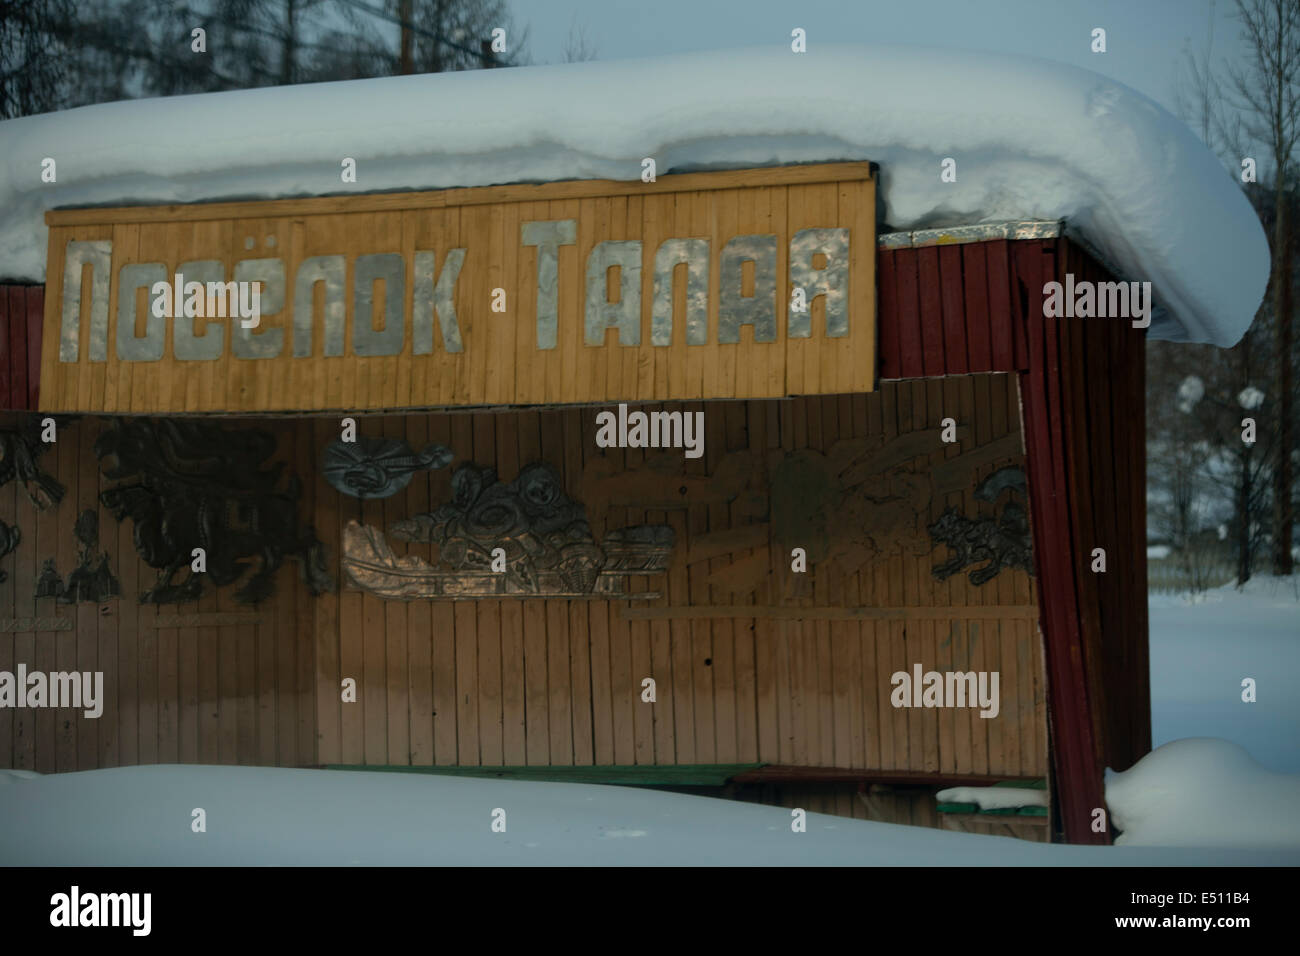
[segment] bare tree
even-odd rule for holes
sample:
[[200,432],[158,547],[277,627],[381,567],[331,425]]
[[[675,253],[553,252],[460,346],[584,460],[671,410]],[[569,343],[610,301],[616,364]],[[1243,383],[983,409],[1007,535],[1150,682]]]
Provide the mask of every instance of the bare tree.
[[1273,469],[1272,561],[1274,574],[1290,574],[1295,566],[1292,558],[1294,414],[1294,296],[1292,269],[1292,224],[1289,209],[1295,182],[1294,155],[1300,136],[1300,0],[1236,0],[1236,15],[1253,55],[1244,66],[1228,67],[1228,83],[1234,105],[1242,114],[1244,132],[1270,150],[1275,204],[1271,239],[1273,263],[1269,290],[1273,316],[1275,374],[1272,389],[1276,408],[1277,439]]
[[60,107],[64,88],[69,80],[66,50],[67,27],[73,17],[70,0],[0,0],[0,120],[54,110]]
[[581,23],[575,13],[572,20],[563,50],[563,62],[567,63],[591,61],[597,59],[597,48],[589,36],[585,25]]

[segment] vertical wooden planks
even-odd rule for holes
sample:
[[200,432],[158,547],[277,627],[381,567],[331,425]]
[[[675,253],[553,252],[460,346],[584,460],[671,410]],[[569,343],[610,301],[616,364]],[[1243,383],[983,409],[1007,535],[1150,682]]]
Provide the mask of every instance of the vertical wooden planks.
[[[358,681],[360,707],[362,712],[364,763],[383,764],[388,763],[388,719],[387,694],[390,678],[387,665],[387,638],[385,632],[386,602],[364,591],[361,595],[359,643],[361,652],[361,668],[363,679]],[[357,502],[363,525],[383,526],[384,501],[368,499]],[[372,417],[358,418],[357,435],[379,435],[383,427],[382,420]]]
[[[408,643],[407,650],[409,760],[412,765],[429,766],[435,763],[434,730],[434,710],[432,650],[436,637],[432,632],[432,610],[430,600],[417,600],[409,603],[407,610]],[[427,474],[416,473],[404,497],[410,515],[429,512],[431,479]],[[412,450],[422,450],[430,441],[430,416],[419,414],[404,418],[406,436]],[[418,384],[413,380],[413,390]]]
[[[98,520],[99,509],[96,459],[93,451],[94,433],[89,420],[81,420],[74,429],[65,429],[63,440],[70,443],[75,442],[79,461],[79,473],[74,475],[73,484],[69,485],[69,498],[75,497],[77,515],[90,511]],[[81,602],[76,607],[76,654],[72,670],[94,674],[100,670],[98,662],[98,622],[100,606]],[[89,770],[98,767],[98,738],[99,720],[83,717],[84,709],[78,709],[59,715],[75,722],[77,746],[75,769]],[[65,502],[62,507],[66,509],[71,502]]]
[[[67,506],[56,509],[57,539],[54,543],[59,571],[65,574],[77,564],[77,541],[74,529],[81,497],[78,478],[81,432],[88,424],[83,421],[64,428],[56,443],[59,447],[56,478],[67,490]],[[55,724],[54,730],[53,771],[77,770],[79,718],[70,710],[49,708],[45,713]],[[76,630],[58,632],[51,644],[53,655],[46,658],[52,666],[41,667],[46,671],[76,671],[79,635]],[[80,616],[74,611],[68,615],[75,621],[74,627],[81,626]]]
[[[458,763],[458,727],[456,645],[457,639],[453,601],[433,601],[431,606],[432,705],[434,758],[436,765],[449,765]],[[452,448],[459,460],[452,462],[452,468],[465,460],[470,449],[453,445],[450,416],[434,416],[429,419],[429,440]],[[435,484],[435,478],[430,478],[430,499],[434,497],[434,488],[444,489],[443,478]]]
[[923,374],[927,377],[943,375],[946,355],[945,332],[939,264],[940,247],[928,246],[916,250],[919,290],[919,312],[917,317],[921,342]]
[[[411,761],[411,701],[409,695],[409,657],[408,602],[388,601],[383,603],[386,674],[385,701],[387,708],[387,764],[409,765]],[[389,527],[408,515],[409,485],[407,490],[383,500],[384,527]],[[380,427],[385,438],[407,439],[406,419],[395,416],[385,416]]]
[[[4,568],[5,578],[0,581],[0,614],[12,609],[15,614],[33,613],[35,601],[33,590],[26,590],[27,600],[19,590],[20,565],[31,565],[31,560],[15,552]],[[14,759],[22,747],[16,747],[16,725],[19,733],[27,729],[15,718],[27,709],[7,706],[0,708],[0,768],[17,767],[28,769]],[[25,646],[24,634],[0,634],[0,672],[16,674],[16,659],[27,665],[32,660],[30,652]],[[25,527],[19,523],[17,501],[19,493],[17,481],[0,487],[0,520],[10,525],[18,525],[22,534],[31,534],[32,524],[28,523]],[[6,361],[3,330],[7,307],[6,296],[0,290],[0,376],[4,375]],[[4,402],[5,392],[0,387],[0,402]],[[25,693],[25,687],[18,692]],[[24,652],[29,656],[21,657]]]
[[12,323],[10,319],[11,314],[16,315],[25,310],[25,292],[20,286],[0,287],[0,409],[9,409],[16,408],[12,396],[12,385],[11,368],[17,361],[10,339]]
[[[502,685],[502,653],[500,600],[471,602],[476,611],[477,653],[477,675],[476,690],[481,759],[486,765],[499,765],[503,762],[504,744],[504,723]],[[497,416],[489,414],[473,415],[473,445],[476,462],[496,467],[500,480],[508,480],[501,471],[502,463],[499,457],[500,441],[497,435]]]

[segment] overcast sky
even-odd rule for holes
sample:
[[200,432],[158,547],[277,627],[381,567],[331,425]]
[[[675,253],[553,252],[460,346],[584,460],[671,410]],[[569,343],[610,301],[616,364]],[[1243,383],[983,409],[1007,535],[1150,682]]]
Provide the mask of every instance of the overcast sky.
[[[603,0],[511,0],[518,22],[529,24],[531,61],[561,63],[572,23],[583,25],[600,61],[692,51],[788,43],[794,26],[806,29],[810,54],[818,42],[868,42],[916,44],[1035,56],[1091,69],[1134,87],[1174,112],[1174,83],[1182,50],[1188,41],[1200,50],[1213,28],[1213,47],[1216,58],[1240,60],[1244,53],[1229,0],[952,0]],[[1107,30],[1107,53],[1095,54],[1089,50],[1094,26]]]

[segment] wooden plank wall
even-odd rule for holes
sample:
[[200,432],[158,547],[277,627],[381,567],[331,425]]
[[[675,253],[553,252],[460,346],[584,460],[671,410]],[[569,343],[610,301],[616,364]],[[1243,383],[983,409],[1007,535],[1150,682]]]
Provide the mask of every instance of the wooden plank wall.
[[[89,318],[82,318],[80,361],[62,364],[54,348],[42,360],[46,410],[162,414],[200,411],[365,410],[466,406],[712,398],[745,398],[866,391],[875,383],[875,184],[869,163],[846,163],[660,177],[656,183],[598,181],[266,202],[50,212],[46,334],[58,344],[66,250],[68,241],[111,240],[113,249],[106,362],[88,360]],[[236,262],[265,256],[285,259],[286,283],[283,309],[264,315],[256,335],[283,333],[280,354],[263,360],[237,359],[231,355],[230,319],[189,319],[227,343],[220,357],[206,362],[177,360],[170,320],[161,361],[120,362],[115,347],[119,269],[127,263],[162,263],[169,277],[187,260],[221,259],[229,278]],[[296,267],[307,257],[344,254],[348,262],[343,304],[352,327],[356,255],[399,252],[405,260],[404,344],[399,355],[359,357],[348,332],[343,356],[323,356],[323,298],[317,299],[311,357],[294,357],[293,324]],[[827,338],[824,295],[810,301],[811,337],[787,337],[791,239],[800,229],[846,226],[850,231],[850,323],[847,337]],[[731,237],[752,234],[776,235],[775,342],[754,342],[752,325],[731,345],[716,341],[721,252]],[[607,329],[604,347],[585,345],[583,322],[588,254],[599,241],[641,239],[641,344],[620,346],[617,333]],[[656,347],[651,340],[655,253],[664,239],[699,237],[710,239],[708,343],[686,346],[686,266],[675,269],[672,344]],[[436,251],[438,271],[453,247],[467,250],[454,295],[464,351],[450,354],[436,331],[432,355],[414,355],[411,331],[415,250]],[[521,244],[523,222],[574,219],[578,241],[558,250],[558,335],[556,348],[537,348],[538,249]],[[144,329],[147,290],[137,290],[136,329]],[[504,290],[505,312],[492,312],[494,290]]]
[[[1150,677],[1148,631],[1144,431],[1131,425],[1145,420],[1145,382],[1144,335],[1123,321],[1061,322],[1058,342],[1063,408],[1071,443],[1069,479],[1073,533],[1077,548],[1089,556],[1095,547],[1105,548],[1109,565],[1106,574],[1094,574],[1082,559],[1076,565],[1076,580],[1083,596],[1081,625],[1091,687],[1100,689],[1093,709],[1098,765],[1119,771],[1127,769],[1151,749]],[[1057,279],[1072,272],[1077,281],[1112,281],[1112,277],[1076,245],[1066,244],[1056,255]]]
[[[0,583],[0,617],[57,618],[72,621],[72,630],[0,634],[0,670],[14,671],[18,662],[39,671],[103,671],[105,708],[99,720],[70,709],[0,709],[0,766],[49,772],[156,763],[303,765],[315,761],[314,647],[312,601],[299,580],[296,564],[289,562],[277,572],[275,599],[256,610],[259,626],[158,627],[158,615],[248,611],[232,602],[229,589],[206,592],[198,602],[163,608],[141,605],[133,598],[152,583],[156,573],[140,560],[133,544],[131,521],[119,525],[98,500],[99,491],[113,484],[100,476],[92,446],[104,420],[88,416],[59,426],[58,440],[37,461],[68,489],[58,508],[36,511],[17,481],[0,487],[0,520],[19,527],[23,538],[15,551],[0,560],[7,579]],[[44,559],[53,557],[64,580],[77,564],[79,547],[72,531],[77,517],[86,508],[99,512],[100,546],[120,584],[123,597],[100,604],[59,605],[53,598],[34,599],[35,587]],[[279,433],[278,457],[300,474],[310,474],[316,454],[309,431],[284,420],[258,423]],[[0,428],[16,426],[25,415],[0,414]],[[303,515],[313,508],[314,482],[307,481]]]
[[[624,619],[620,602],[580,600],[385,601],[349,588],[314,599],[306,595],[292,562],[279,571],[275,597],[257,609],[261,626],[150,628],[160,610],[125,599],[71,609],[31,598],[42,558],[52,553],[65,576],[76,561],[72,524],[102,488],[91,450],[99,419],[85,418],[69,425],[42,461],[70,490],[59,509],[37,514],[13,482],[0,490],[0,518],[23,527],[24,543],[2,563],[11,576],[0,588],[0,604],[21,615],[76,617],[73,632],[0,635],[0,668],[104,670],[109,708],[98,722],[55,711],[0,710],[0,765],[58,770],[166,761],[299,765],[318,763],[425,764],[649,764],[749,762],[1032,776],[1046,772],[1046,716],[1039,647],[1031,621],[1019,619],[924,620]],[[876,395],[706,405],[706,457],[687,463],[687,473],[705,476],[728,451],[822,449],[848,436],[934,429],[937,441],[931,464],[958,451],[937,442],[938,422],[948,414],[970,424],[980,444],[1015,428],[1015,388],[1003,375],[892,385]],[[571,496],[578,497],[583,465],[595,455],[614,455],[625,468],[639,464],[645,452],[594,447],[594,408],[361,418],[361,433],[403,437],[416,447],[435,440],[511,479],[522,465],[542,458],[557,467]],[[892,558],[851,577],[814,570],[798,603],[832,606],[974,607],[1033,604],[1033,583],[1024,573],[1005,573],[980,589],[960,575],[938,584],[928,572],[941,555]],[[339,424],[326,418],[256,422],[277,432],[282,457],[307,479],[303,513],[311,509],[337,576],[339,530],[350,517],[382,527],[447,499],[450,469],[418,475],[406,491],[383,501],[360,502],[329,489],[314,466]],[[667,592],[659,604],[735,604],[704,580],[726,557],[685,564],[692,537],[743,523],[728,505],[696,505],[664,512],[606,507],[602,525],[668,522],[679,534],[671,572],[641,586]],[[999,670],[1002,682],[1001,716],[982,720],[973,709],[893,709],[889,675],[916,662],[937,670]],[[127,595],[139,593],[154,574],[135,557],[130,530],[100,508],[103,545]],[[224,591],[167,612],[200,613],[238,610]],[[976,507],[968,492],[932,503],[932,518],[947,504]],[[343,677],[358,680],[358,703],[340,702]],[[641,678],[657,680],[657,703],[640,702]]]
[[880,375],[882,379],[907,379],[969,373],[1025,371],[1029,358],[1026,324],[1027,291],[1015,272],[1013,250],[1025,242],[994,240],[961,244],[878,250],[878,267],[880,323]]
[[[1150,749],[1150,705],[1145,540],[1144,353],[1144,332],[1123,321],[1042,318],[1042,283],[1070,272],[1094,282],[1114,279],[1076,244],[1066,239],[1005,241],[880,251],[881,379],[906,379],[989,370],[1018,373],[1026,442],[1037,576],[1054,599],[1041,604],[1052,712],[1053,751],[1068,840],[1087,843],[1105,839],[1090,829],[1090,809],[1101,805],[1103,767],[1127,768]],[[1106,548],[1110,570],[1104,576],[1091,573],[1089,558],[1094,547]]]
[[[1046,772],[1046,720],[1040,648],[1032,620],[987,618],[968,620],[781,620],[768,617],[626,620],[619,602],[580,600],[499,600],[397,603],[346,589],[316,601],[320,762],[352,764],[658,764],[748,762],[1033,776]],[[973,376],[961,379],[892,385],[875,394],[770,402],[686,404],[706,412],[706,455],[685,463],[686,476],[708,475],[723,455],[738,450],[827,449],[837,438],[935,429],[933,464],[958,452],[936,442],[939,420],[948,415],[970,424],[978,444],[1017,428],[1015,384],[1005,376]],[[362,419],[362,432],[448,444],[460,459],[494,466],[508,482],[523,464],[542,458],[559,468],[569,495],[580,499],[581,470],[596,456],[609,456],[626,469],[645,463],[646,451],[595,448],[594,409],[569,409]],[[947,555],[898,556],[848,578],[829,571],[810,574],[801,603],[831,607],[1032,605],[1033,583],[1024,573],[1005,573],[979,589],[959,575],[938,584],[929,567]],[[778,603],[779,592],[740,598],[705,581],[727,558],[685,563],[693,538],[745,523],[734,505],[697,505],[663,512],[586,503],[595,526],[668,522],[678,533],[673,564],[666,578],[649,578],[642,587],[667,593],[652,605]],[[1000,670],[1003,713],[996,719],[980,719],[973,710],[893,709],[889,676],[919,661],[936,670]],[[332,553],[348,518],[382,526],[448,499],[450,468],[417,478],[406,491],[383,501],[363,503],[317,488],[318,527]],[[969,491],[932,503],[932,519],[948,503],[975,512]],[[358,680],[359,704],[341,703],[338,687],[345,676]],[[785,587],[789,557],[771,556],[774,590]],[[337,434],[337,421],[315,422],[318,448]],[[656,679],[657,703],[640,702],[641,680]],[[428,547],[389,541],[397,550],[430,558]]]
[[0,409],[33,410],[38,407],[44,294],[44,286],[0,285]]

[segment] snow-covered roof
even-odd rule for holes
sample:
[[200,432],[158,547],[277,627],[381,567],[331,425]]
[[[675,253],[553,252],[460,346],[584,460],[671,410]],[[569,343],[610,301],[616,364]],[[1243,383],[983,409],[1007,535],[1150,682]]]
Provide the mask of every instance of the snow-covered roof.
[[[1022,219],[1061,219],[1124,279],[1152,282],[1158,307],[1150,332],[1155,337],[1233,345],[1247,329],[1262,299],[1270,266],[1266,237],[1240,187],[1186,126],[1145,96],[1091,71],[1029,58],[895,47],[815,46],[801,55],[784,48],[390,78],[111,103],[0,123],[0,277],[43,281],[46,241],[43,213],[47,208],[285,197],[595,178],[639,180],[644,157],[654,157],[659,173],[853,159],[879,162],[884,221],[889,229],[906,230]],[[357,183],[341,184],[340,161],[357,160]],[[57,161],[57,183],[40,180],[45,156]],[[956,159],[956,182],[941,182],[941,160]]]

